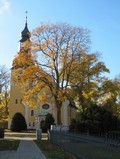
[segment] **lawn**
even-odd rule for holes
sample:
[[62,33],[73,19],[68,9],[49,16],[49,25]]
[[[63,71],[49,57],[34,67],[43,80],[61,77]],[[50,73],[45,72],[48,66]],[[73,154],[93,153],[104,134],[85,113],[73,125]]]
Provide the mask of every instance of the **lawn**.
[[[76,154],[76,156],[80,158],[91,159],[120,159],[120,148],[119,150],[110,148],[105,145],[95,143],[79,142],[68,142],[70,143],[65,142],[67,143],[62,143],[62,146],[67,147],[67,149],[68,149],[75,154]],[[57,146],[53,144],[49,142],[51,141],[41,141],[40,140],[36,141],[37,144],[43,152],[47,157],[49,159],[72,159],[76,158],[74,157],[69,153],[67,152],[63,149],[58,146]]]
[[17,150],[18,147],[20,142],[19,140],[3,140],[5,139],[2,140],[1,138],[0,143],[0,151],[14,150]]
[[42,151],[46,157],[48,159],[75,159],[75,157],[71,154],[58,146],[57,146],[53,144],[49,142],[51,141],[42,141],[38,140],[36,141],[35,141],[38,146]]
[[74,151],[75,154],[77,154],[77,156],[86,158],[87,159],[120,159],[120,148],[119,150],[115,149],[113,150],[112,148],[108,147],[105,145],[104,146],[100,144],[94,143],[80,142],[78,143],[74,142],[70,142],[68,145],[68,143],[64,143],[64,146],[68,148],[72,151]]

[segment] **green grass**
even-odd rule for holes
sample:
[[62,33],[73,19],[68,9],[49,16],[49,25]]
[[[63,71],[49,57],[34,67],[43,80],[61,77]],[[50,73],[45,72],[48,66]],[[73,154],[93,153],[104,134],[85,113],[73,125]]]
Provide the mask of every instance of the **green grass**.
[[4,151],[13,150],[17,150],[18,147],[20,142],[19,140],[6,140],[2,139],[4,140],[0,140],[0,151]]
[[36,141],[35,141],[38,146],[42,151],[45,155],[47,159],[74,159],[74,156],[68,152],[58,146],[57,146],[53,144],[49,142],[51,141],[42,141],[38,140]]
[[73,151],[80,157],[81,157],[81,156],[86,158],[87,159],[120,159],[120,148],[119,151],[118,150],[114,150],[111,148],[109,148],[104,145],[104,146],[100,144],[94,143],[84,143],[86,142],[77,143],[73,142],[72,144],[71,141],[68,145],[68,143],[65,143],[64,146],[66,146]]
[[[105,145],[95,143],[79,142],[78,143],[74,142],[64,142],[62,145],[68,148],[78,156],[82,158],[82,157],[86,159],[120,159],[120,149],[118,150],[114,150],[116,149],[109,148]],[[57,146],[53,144],[49,142],[51,141],[38,141],[40,140],[36,141],[37,144],[43,152],[47,157],[47,159],[72,159],[74,158],[71,154],[67,152],[63,149],[58,146]]]

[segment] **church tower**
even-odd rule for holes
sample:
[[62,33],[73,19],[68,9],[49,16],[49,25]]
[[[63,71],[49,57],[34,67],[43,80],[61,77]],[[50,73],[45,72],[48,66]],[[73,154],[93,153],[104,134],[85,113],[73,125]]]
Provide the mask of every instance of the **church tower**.
[[[18,112],[22,114],[25,118],[27,126],[27,128],[32,125],[33,130],[34,129],[35,123],[34,124],[35,119],[34,114],[34,110],[30,110],[27,104],[25,105],[24,106],[22,102],[23,96],[23,95],[20,87],[16,85],[12,79],[13,79],[13,73],[16,68],[12,67],[11,72],[11,79],[10,92],[10,96],[9,113],[9,117],[8,128],[10,129],[11,122],[14,115]],[[30,41],[30,33],[28,29],[27,18],[27,11],[26,14],[26,19],[25,26],[22,32],[21,33],[21,41],[20,39],[19,44],[18,53],[23,49],[24,49],[25,42]],[[30,117],[32,119],[29,119],[29,115]],[[32,121],[30,125],[30,120]]]

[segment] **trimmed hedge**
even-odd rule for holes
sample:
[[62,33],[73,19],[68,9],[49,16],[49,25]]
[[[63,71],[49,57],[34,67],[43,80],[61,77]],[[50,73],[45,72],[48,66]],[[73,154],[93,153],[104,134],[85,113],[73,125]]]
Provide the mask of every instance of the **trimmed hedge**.
[[11,131],[19,132],[24,131],[27,129],[27,125],[24,117],[21,113],[16,113],[13,117],[11,124],[11,129],[10,127]]

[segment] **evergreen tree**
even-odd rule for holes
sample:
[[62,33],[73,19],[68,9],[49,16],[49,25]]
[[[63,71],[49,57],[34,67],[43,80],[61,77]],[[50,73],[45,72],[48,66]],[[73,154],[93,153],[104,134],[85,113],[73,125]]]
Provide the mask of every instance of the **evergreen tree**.
[[52,115],[53,114],[48,113],[45,119],[45,127],[46,125],[47,129],[50,129],[50,126],[55,123],[53,122],[55,121]]

